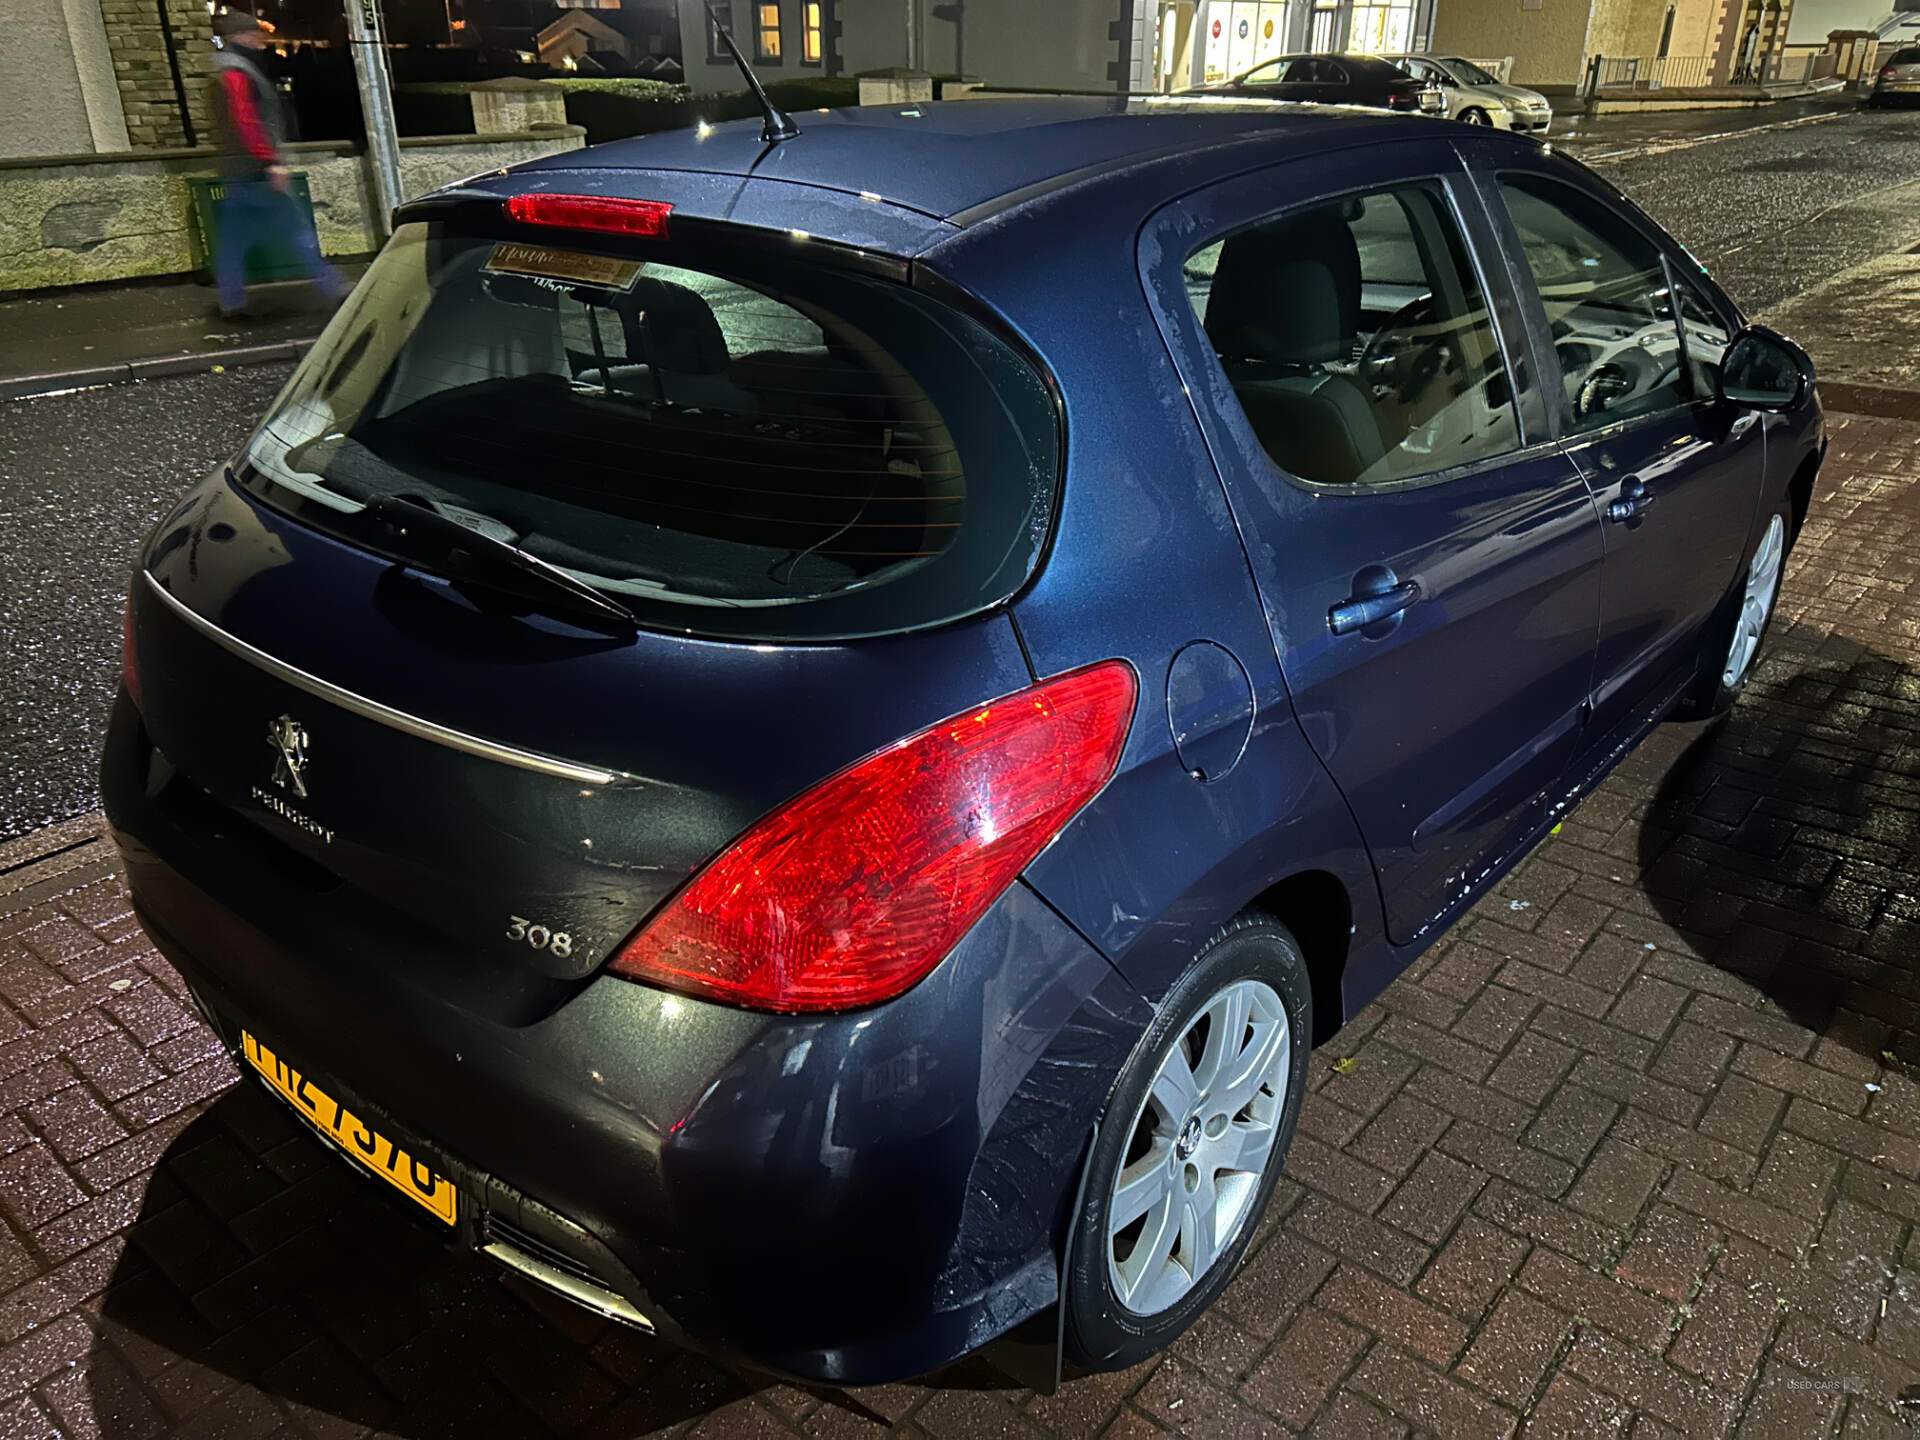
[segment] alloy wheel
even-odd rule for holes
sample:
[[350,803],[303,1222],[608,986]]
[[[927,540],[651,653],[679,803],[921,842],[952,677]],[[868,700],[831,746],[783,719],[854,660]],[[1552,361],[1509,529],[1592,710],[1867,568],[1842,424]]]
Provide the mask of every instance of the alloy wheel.
[[1724,686],[1734,688],[1745,679],[1757,655],[1764,632],[1778,593],[1785,552],[1785,523],[1782,515],[1775,513],[1750,563],[1741,609],[1721,679]]
[[1473,125],[1485,126],[1491,124],[1490,119],[1484,112],[1477,109],[1469,109],[1462,113],[1460,118],[1462,123]]
[[1225,986],[1207,1001],[1168,1050],[1133,1121],[1128,1146],[1107,1205],[1108,1277],[1121,1304],[1138,1316],[1162,1313],[1188,1293],[1232,1244],[1251,1209],[1273,1151],[1290,1071],[1291,1037],[1286,1010],[1277,992],[1259,980],[1241,980]]

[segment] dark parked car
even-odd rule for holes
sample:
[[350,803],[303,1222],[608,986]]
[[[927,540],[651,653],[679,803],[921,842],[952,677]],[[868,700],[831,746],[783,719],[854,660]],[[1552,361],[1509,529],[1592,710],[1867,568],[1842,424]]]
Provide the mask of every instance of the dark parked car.
[[1277,57],[1221,84],[1204,88],[1203,92],[1254,98],[1375,107],[1444,116],[1448,109],[1446,97],[1435,82],[1418,79],[1388,60],[1366,55],[1307,54]]
[[1722,710],[1747,683],[1826,443],[1806,356],[1743,318],[1683,250],[1600,178],[1531,141],[1386,115],[1056,98],[822,112],[769,152],[754,124],[647,137],[486,174],[420,200],[246,445],[169,513],[138,558],[102,783],[139,915],[237,1056],[420,1222],[604,1313],[801,1380],[851,1384],[927,1371],[1060,1304],[1071,1360],[1120,1367],[1170,1342],[1229,1280],[1279,1173],[1301,1105],[1307,1056],[1462,915],[1658,722]]
[[1880,68],[1866,102],[1869,109],[1899,105],[1910,106],[1920,102],[1920,47],[1909,47],[1894,52]]

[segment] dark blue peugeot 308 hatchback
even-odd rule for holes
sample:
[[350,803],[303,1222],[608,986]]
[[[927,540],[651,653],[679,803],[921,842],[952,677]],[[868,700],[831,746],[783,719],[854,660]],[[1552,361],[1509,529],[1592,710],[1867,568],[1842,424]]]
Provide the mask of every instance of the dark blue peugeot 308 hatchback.
[[134,575],[103,787],[140,916],[238,1058],[416,1220],[608,1315],[802,1381],[875,1381],[929,1370],[1036,1318],[1079,1366],[1120,1367],[1170,1342],[1228,1282],[1277,1179],[1301,1107],[1308,1055],[1477,899],[1656,723],[1730,705],[1751,673],[1825,444],[1806,356],[1743,318],[1687,253],[1603,181],[1534,141],[1407,118],[1278,106],[1055,98],[819,113],[775,144],[753,123],[633,140],[477,177],[406,206],[386,248],[244,447],[159,524]]

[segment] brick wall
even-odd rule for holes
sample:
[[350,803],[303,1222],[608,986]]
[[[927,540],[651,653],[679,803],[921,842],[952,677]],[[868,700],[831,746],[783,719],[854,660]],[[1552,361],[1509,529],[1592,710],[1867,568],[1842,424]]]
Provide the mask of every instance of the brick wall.
[[159,6],[165,4],[195,130],[200,144],[207,141],[209,130],[205,89],[213,55],[211,19],[204,5],[194,0],[99,0],[132,147],[136,150],[179,146],[188,143],[159,18]]

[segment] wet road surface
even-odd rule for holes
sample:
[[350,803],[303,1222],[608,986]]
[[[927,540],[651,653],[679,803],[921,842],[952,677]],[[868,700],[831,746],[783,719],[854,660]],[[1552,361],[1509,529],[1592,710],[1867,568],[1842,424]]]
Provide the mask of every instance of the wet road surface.
[[[0,520],[9,539],[0,587],[0,777],[0,840],[97,806],[94,769],[103,723],[117,681],[120,613],[133,550],[170,502],[236,445],[286,377],[287,366],[268,365],[214,375],[173,378],[0,404]],[[1825,103],[1723,116],[1609,117],[1566,127],[1553,143],[1588,160],[1688,244],[1743,306],[1755,312],[1876,255],[1920,245],[1920,115]]]
[[[1555,138],[1560,145],[1607,176],[1693,251],[1741,306],[1754,313],[1820,283],[1838,271],[1888,252],[1920,244],[1920,112],[1863,110],[1829,103],[1807,108],[1769,107],[1760,125],[1725,139],[1704,139],[1688,130],[1666,141],[1647,135],[1650,117],[1618,117],[1635,124],[1606,130],[1613,117],[1602,117],[1578,134]],[[1729,118],[1720,127],[1731,130],[1738,122]]]
[[235,448],[287,377],[287,365],[269,365],[0,403],[0,530],[7,538],[0,566],[0,657],[0,840],[94,808],[98,804],[95,770],[104,724],[118,680],[121,614],[135,548],[174,500]]

